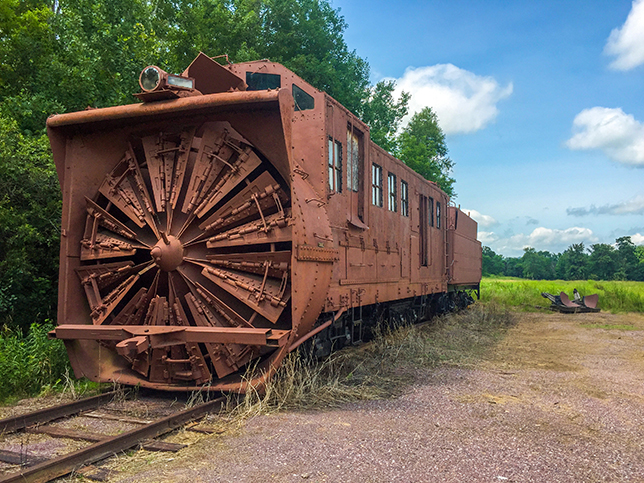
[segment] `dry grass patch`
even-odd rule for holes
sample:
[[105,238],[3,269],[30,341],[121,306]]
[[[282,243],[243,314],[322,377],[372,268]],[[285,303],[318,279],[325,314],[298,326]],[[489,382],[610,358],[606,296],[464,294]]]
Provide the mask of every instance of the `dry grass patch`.
[[286,409],[304,409],[336,406],[347,402],[394,397],[415,381],[420,371],[441,365],[453,365],[466,366],[474,363],[490,350],[509,328],[515,324],[515,319],[509,311],[493,304],[475,306],[459,313],[435,318],[422,324],[391,327],[384,325],[377,330],[374,340],[357,348],[346,348],[321,361],[316,361],[298,352],[290,354],[284,361],[277,374],[266,387],[264,393],[250,391],[230,414],[235,419],[243,420],[250,417]]

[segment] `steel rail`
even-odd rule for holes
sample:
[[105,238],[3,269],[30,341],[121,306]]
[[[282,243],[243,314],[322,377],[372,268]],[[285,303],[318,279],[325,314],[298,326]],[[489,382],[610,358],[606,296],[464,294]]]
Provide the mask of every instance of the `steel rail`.
[[102,405],[112,400],[117,393],[113,391],[65,404],[36,411],[29,413],[0,420],[0,434],[15,432],[32,425],[45,423],[85,411],[96,409]]
[[199,418],[221,405],[226,397],[221,397],[216,399],[176,413],[142,427],[110,438],[96,443],[66,455],[44,462],[37,464],[30,468],[0,478],[0,483],[22,482],[27,483],[44,483],[65,475],[85,465],[98,461],[116,453],[123,451],[136,445],[144,439],[154,438],[173,430],[189,422]]

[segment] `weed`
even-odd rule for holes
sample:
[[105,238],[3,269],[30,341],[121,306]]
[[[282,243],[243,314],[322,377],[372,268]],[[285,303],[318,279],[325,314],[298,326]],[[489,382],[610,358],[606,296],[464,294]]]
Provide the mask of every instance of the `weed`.
[[[266,386],[263,393],[251,388],[235,409],[233,417],[241,420],[258,415],[286,409],[300,409],[335,406],[346,402],[394,397],[416,380],[422,371],[442,365],[470,365],[484,355],[515,322],[511,314],[495,304],[475,306],[460,313],[440,317],[419,325],[382,326],[377,329],[374,340],[357,348],[347,348],[319,361],[299,352],[291,353],[286,357],[276,375]],[[246,376],[251,379],[252,370]]]
[[32,325],[26,337],[19,332],[4,327],[0,335],[0,372],[4,381],[0,387],[0,401],[5,401],[11,398],[35,395],[44,390],[51,391],[64,385],[64,376],[69,370],[68,358],[62,340],[48,340],[46,333],[54,328],[51,323]]

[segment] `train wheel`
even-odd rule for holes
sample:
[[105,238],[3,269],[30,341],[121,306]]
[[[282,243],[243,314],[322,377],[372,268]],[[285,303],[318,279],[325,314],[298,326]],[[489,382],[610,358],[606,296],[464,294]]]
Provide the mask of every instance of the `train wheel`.
[[[200,126],[148,133],[132,139],[122,158],[106,176],[94,199],[87,199],[87,220],[81,246],[81,266],[76,270],[85,291],[94,325],[140,325],[291,329],[289,302],[291,294],[290,270],[292,246],[291,230],[290,187],[268,161],[246,140],[226,123],[212,122]],[[252,360],[269,357],[274,348],[248,344],[178,343],[152,349],[102,342],[123,356],[144,381],[174,385],[200,385],[238,372]]]

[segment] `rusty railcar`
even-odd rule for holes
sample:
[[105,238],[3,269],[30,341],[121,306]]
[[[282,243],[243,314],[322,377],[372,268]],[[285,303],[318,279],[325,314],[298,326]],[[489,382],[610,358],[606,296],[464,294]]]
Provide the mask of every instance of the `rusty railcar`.
[[[141,73],[142,103],[52,116],[47,125],[63,195],[58,324],[52,336],[64,339],[76,377],[164,389],[187,390],[209,385],[214,390],[244,391],[248,384],[261,384],[274,373],[287,352],[308,341],[319,356],[329,352],[332,346],[360,342],[380,317],[418,319],[468,303],[467,291],[478,290],[481,272],[481,245],[476,239],[476,222],[450,203],[445,193],[371,142],[368,127],[336,101],[280,65],[266,60],[223,66],[201,53],[181,76],[172,76],[151,65]],[[242,376],[250,363],[262,369],[252,381]]]

